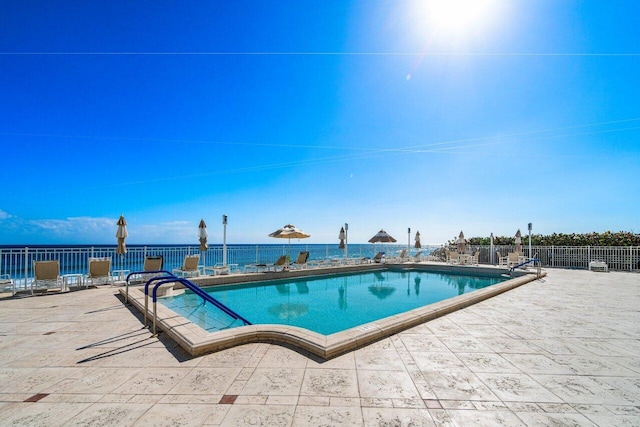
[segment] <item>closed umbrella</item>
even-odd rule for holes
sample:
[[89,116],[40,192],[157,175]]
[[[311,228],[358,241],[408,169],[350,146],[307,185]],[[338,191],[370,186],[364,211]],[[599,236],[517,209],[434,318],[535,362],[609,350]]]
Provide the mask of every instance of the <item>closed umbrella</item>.
[[467,252],[466,251],[466,240],[462,231],[461,231],[457,240],[456,241],[457,246],[458,248],[458,252],[461,253]]
[[421,248],[420,235],[419,231],[417,231],[415,237],[415,243],[414,247],[417,249]]
[[126,247],[125,240],[128,236],[126,225],[127,225],[126,220],[122,214],[117,222],[118,228],[116,233],[117,243],[116,254],[124,255],[127,251]]
[[206,229],[206,224],[202,218],[199,224],[199,228],[198,235],[200,244],[199,249],[201,251],[206,251],[208,248],[207,237],[208,239],[208,233]]
[[344,227],[341,227],[341,229],[339,233],[339,237],[340,241],[339,245],[339,249],[345,249],[345,232]]
[[518,229],[516,234],[515,235],[515,252],[517,253],[521,253],[522,251],[522,236],[520,230],[521,229]]
[[283,227],[270,234],[269,233],[269,237],[278,238],[285,238],[289,240],[289,259],[291,259],[290,248],[290,239],[293,238],[298,238],[298,239],[311,237],[310,235],[302,231],[295,226],[296,225],[288,224]]

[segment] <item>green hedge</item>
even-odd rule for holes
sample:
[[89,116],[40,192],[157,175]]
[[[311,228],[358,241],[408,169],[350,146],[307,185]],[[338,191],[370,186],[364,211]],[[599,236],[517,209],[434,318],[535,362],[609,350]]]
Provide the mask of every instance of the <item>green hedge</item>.
[[[550,235],[532,234],[531,239],[532,245],[552,246],[640,246],[640,234],[635,234],[631,232],[614,232],[607,231],[603,233],[599,233],[575,234],[554,233]],[[515,237],[498,236],[494,238],[494,245],[511,245],[515,244]],[[473,237],[466,240],[470,245],[490,245],[490,237]],[[522,233],[522,245],[528,245],[528,234]],[[449,245],[455,245],[455,239],[448,242]]]

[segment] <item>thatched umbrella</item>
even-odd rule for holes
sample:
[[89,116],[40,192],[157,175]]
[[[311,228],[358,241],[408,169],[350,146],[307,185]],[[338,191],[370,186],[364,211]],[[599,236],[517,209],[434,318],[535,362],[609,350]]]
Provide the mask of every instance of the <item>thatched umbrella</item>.
[[420,237],[420,233],[421,232],[417,231],[415,237],[415,243],[414,247],[417,249],[420,249],[421,247]]
[[390,235],[385,231],[382,229],[377,233],[372,237],[372,238],[367,241],[370,243],[393,243],[397,241],[397,240]]
[[345,239],[346,235],[345,232],[344,227],[341,227],[341,229],[339,233],[339,237],[338,237],[340,241],[339,245],[339,249],[345,249]]

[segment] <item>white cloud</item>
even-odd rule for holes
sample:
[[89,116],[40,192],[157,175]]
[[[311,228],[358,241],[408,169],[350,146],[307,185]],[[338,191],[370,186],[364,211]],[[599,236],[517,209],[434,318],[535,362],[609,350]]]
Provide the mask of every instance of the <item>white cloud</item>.
[[1,209],[0,210],[0,220],[7,219],[11,218],[12,216],[7,212]]

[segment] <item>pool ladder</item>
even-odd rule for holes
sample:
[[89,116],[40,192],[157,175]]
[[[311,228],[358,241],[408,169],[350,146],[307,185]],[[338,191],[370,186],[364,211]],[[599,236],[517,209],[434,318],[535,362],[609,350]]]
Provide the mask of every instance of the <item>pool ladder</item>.
[[133,272],[128,275],[126,281],[126,295],[125,302],[128,302],[128,288],[131,278],[137,275],[162,274],[162,275],[150,278],[145,285],[145,289],[144,326],[147,327],[149,287],[154,284],[151,292],[153,308],[153,336],[157,336],[157,291],[160,286],[171,283],[180,283],[206,302],[210,303],[231,317],[241,321],[246,325],[252,325],[249,321],[204,291],[197,285],[185,278],[180,278],[165,270],[159,270],[157,271],[147,271]]

